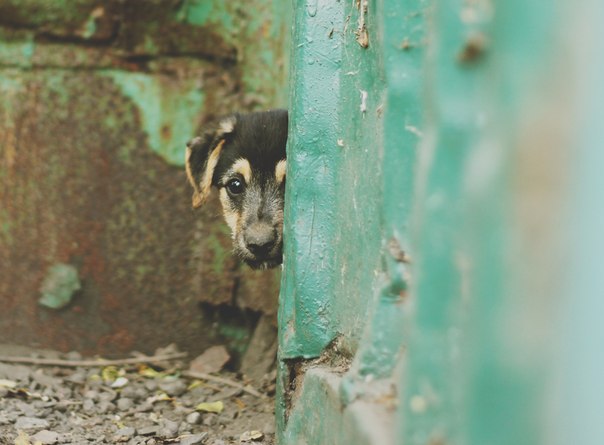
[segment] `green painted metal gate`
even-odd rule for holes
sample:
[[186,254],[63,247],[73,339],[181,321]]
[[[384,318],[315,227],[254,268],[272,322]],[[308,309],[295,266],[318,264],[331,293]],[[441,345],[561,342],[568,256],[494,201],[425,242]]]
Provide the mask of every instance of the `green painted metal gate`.
[[587,0],[569,3],[551,1],[431,0],[308,0],[295,2],[292,56],[285,263],[280,300],[280,329],[278,425],[281,444],[604,444],[603,422],[604,328],[600,320],[603,307],[604,202],[601,198],[603,157],[604,79],[604,8],[600,2]]

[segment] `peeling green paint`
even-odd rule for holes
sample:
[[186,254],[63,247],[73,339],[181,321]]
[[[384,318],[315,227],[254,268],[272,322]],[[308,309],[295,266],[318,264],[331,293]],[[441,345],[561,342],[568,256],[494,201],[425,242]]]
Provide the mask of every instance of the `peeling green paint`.
[[[211,1],[201,0],[185,0],[177,14],[177,17],[184,22],[199,26],[210,24],[218,25],[225,30],[231,30],[230,33],[234,33],[236,28],[233,22],[233,18],[229,10],[232,6],[229,9],[229,2],[224,2],[215,0]],[[241,8],[243,5],[235,5],[236,8]],[[247,26],[244,22],[239,26]]]
[[[184,159],[183,148],[192,135],[196,134],[197,124],[197,117],[203,109],[204,99],[204,94],[195,84],[194,80],[187,82],[185,86],[176,87],[167,79],[158,78],[158,76],[139,73],[129,73],[121,71],[107,71],[102,74],[112,79],[120,88],[122,92],[136,104],[142,120],[141,124],[148,137],[149,147],[172,165],[184,165]],[[128,158],[123,154],[123,159]]]
[[73,265],[67,264],[54,264],[47,272],[41,287],[40,291],[42,295],[38,301],[40,305],[53,309],[59,309],[64,307],[70,303],[75,293],[81,289],[81,284],[77,269]]

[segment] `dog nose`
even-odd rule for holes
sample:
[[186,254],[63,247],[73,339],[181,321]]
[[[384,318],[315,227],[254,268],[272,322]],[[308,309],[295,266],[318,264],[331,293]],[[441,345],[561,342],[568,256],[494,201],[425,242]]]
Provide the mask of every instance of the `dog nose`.
[[244,233],[244,240],[247,248],[253,255],[261,255],[266,254],[274,247],[276,240],[276,235],[273,227],[265,223],[256,223],[249,226]]

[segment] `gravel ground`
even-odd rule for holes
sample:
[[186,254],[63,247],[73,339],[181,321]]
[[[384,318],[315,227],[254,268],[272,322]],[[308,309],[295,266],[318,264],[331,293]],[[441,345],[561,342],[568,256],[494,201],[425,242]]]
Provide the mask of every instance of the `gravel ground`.
[[[76,445],[95,444],[181,444],[185,445],[274,444],[274,375],[268,375],[250,391],[259,390],[263,396],[252,395],[244,390],[218,382],[184,376],[181,371],[188,368],[186,361],[107,366],[42,366],[38,364],[20,364],[0,362],[0,445],[72,444]],[[77,364],[83,359],[77,353],[61,354],[50,351],[29,352],[26,356],[34,358],[68,360]],[[234,382],[239,381],[236,375],[222,372],[220,376]]]

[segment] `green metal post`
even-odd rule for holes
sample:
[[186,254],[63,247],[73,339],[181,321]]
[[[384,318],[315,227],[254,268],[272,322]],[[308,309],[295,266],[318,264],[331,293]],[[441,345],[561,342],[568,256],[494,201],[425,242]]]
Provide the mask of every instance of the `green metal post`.
[[603,94],[601,64],[603,7],[594,0],[583,0],[570,6],[557,2],[426,0],[361,2],[349,4],[333,1],[297,4],[292,65],[292,122],[289,149],[286,235],[288,242],[281,295],[281,326],[279,431],[281,444],[472,445],[599,443],[603,441],[601,379],[603,372],[601,306],[604,207],[598,191],[601,187]]

